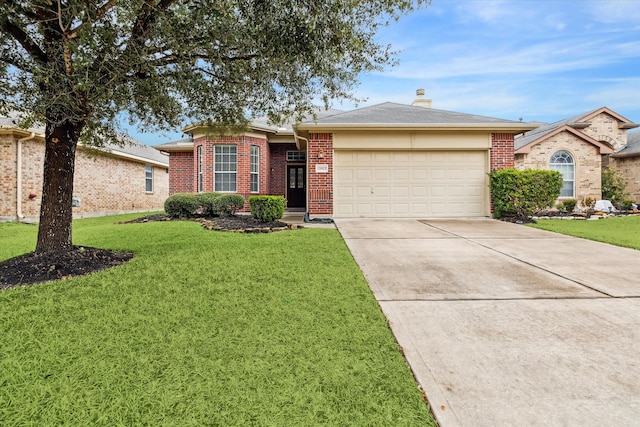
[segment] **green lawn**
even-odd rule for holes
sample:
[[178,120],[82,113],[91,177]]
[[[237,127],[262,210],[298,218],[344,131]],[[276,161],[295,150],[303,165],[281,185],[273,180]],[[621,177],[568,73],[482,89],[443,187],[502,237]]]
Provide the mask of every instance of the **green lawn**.
[[[89,276],[0,291],[0,426],[105,425],[193,426],[214,425],[302,426],[321,425],[414,426],[435,425],[410,372],[363,277],[336,229],[307,229],[256,235],[246,235],[207,231],[194,222],[164,222],[133,224],[114,224],[132,216],[78,220],[74,224],[74,244],[136,252],[130,263]],[[0,228],[0,261],[34,249],[36,226],[1,223]]]
[[550,219],[552,220],[538,220],[538,224],[531,224],[530,226],[546,230],[588,239],[640,250],[640,216],[622,216],[590,221]]

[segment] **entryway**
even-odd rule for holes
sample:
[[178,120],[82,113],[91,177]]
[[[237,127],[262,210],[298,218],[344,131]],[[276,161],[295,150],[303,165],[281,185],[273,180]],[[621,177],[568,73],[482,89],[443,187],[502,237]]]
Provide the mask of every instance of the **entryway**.
[[306,208],[306,165],[287,165],[287,194],[286,196],[288,208]]

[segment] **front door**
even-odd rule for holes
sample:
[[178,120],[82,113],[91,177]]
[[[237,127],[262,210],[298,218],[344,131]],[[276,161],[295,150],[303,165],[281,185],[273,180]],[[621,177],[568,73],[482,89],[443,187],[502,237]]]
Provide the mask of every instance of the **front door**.
[[306,208],[306,165],[287,165],[287,204],[288,208]]

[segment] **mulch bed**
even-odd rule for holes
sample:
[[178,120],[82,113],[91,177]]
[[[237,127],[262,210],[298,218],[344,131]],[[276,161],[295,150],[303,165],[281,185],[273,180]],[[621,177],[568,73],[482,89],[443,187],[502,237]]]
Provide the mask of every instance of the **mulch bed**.
[[16,257],[0,262],[0,289],[5,289],[17,286],[21,286],[84,275],[92,273],[123,264],[133,258],[133,253],[125,253],[89,247],[74,246],[70,252],[37,254],[31,253]]
[[297,227],[279,221],[267,222],[260,221],[248,215],[234,215],[223,217],[176,218],[171,218],[164,214],[155,214],[128,221],[125,223],[140,223],[156,221],[190,220],[202,224],[204,228],[209,230],[242,232],[249,233],[254,233],[280,231],[295,228]]
[[[30,253],[0,262],[0,290],[20,286],[85,275],[120,265],[133,258],[133,253],[125,253],[89,247],[74,246],[72,251],[65,253],[40,254]],[[279,221],[269,222],[261,222],[247,215],[213,218],[199,218],[193,220],[202,224],[205,229],[250,233],[264,233],[289,229],[295,227]],[[144,216],[131,221],[127,223],[142,223],[146,222],[180,220],[170,218],[163,214]]]

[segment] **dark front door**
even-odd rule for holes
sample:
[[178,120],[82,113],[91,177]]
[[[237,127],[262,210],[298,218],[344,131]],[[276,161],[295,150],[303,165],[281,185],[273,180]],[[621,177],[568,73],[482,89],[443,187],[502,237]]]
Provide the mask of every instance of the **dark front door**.
[[302,165],[287,165],[287,206],[290,208],[302,208],[306,207],[306,166]]

